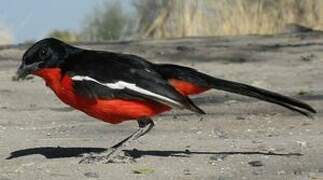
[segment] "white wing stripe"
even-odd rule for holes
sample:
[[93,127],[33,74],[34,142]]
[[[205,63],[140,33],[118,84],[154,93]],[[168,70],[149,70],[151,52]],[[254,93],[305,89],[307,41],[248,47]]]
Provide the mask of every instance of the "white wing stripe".
[[144,89],[140,87],[136,86],[136,84],[128,83],[123,81],[119,81],[115,83],[102,83],[88,76],[78,76],[78,75],[72,77],[72,80],[79,81],[84,81],[82,80],[88,81],[92,81],[107,87],[113,89],[123,89],[127,88],[134,91],[138,92],[142,94],[158,98],[159,99],[170,102],[174,104],[181,105],[180,103],[171,99],[152,92]]

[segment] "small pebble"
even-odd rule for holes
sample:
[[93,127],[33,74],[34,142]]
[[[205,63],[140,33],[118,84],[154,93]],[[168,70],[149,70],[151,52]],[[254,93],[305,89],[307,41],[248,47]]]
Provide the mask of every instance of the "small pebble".
[[136,174],[150,174],[154,173],[154,169],[150,168],[139,168],[141,169],[137,169],[133,170],[133,173]]
[[91,178],[99,178],[99,175],[97,173],[93,172],[88,172],[84,173],[84,176]]
[[189,169],[184,169],[184,175],[191,175],[191,173]]
[[211,166],[216,166],[216,162],[212,161],[209,162],[209,164],[213,165]]
[[302,175],[302,170],[298,169],[297,169],[293,171],[294,173],[294,175]]
[[239,120],[245,120],[246,118],[241,116],[237,116],[236,119]]
[[248,162],[248,164],[254,167],[257,167],[264,166],[262,162],[260,161],[252,161]]

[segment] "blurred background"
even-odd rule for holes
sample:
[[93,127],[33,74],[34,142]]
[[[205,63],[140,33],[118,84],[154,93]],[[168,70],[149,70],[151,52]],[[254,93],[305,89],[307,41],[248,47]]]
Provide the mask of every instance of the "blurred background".
[[255,34],[269,34],[282,33],[290,31],[323,30],[323,0],[232,0],[228,1],[208,0],[125,0],[121,1],[115,0],[90,0],[86,1],[72,0],[50,0],[46,1],[36,0],[20,1],[22,0],[0,0],[0,44],[11,44],[31,42],[38,40],[45,37],[55,37],[68,42],[77,42],[81,41],[90,42],[95,42],[117,40],[155,39],[209,36],[236,35]]

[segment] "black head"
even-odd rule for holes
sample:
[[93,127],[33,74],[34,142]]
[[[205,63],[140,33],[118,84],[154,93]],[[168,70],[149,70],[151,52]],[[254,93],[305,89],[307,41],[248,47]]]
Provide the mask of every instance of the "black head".
[[52,38],[46,38],[48,39],[44,39],[37,42],[24,53],[21,65],[19,67],[17,72],[18,78],[23,78],[29,74],[30,74],[40,69],[45,68],[53,68],[58,67],[63,64],[66,59],[72,54],[77,52],[81,50],[77,48],[69,45],[59,40]]

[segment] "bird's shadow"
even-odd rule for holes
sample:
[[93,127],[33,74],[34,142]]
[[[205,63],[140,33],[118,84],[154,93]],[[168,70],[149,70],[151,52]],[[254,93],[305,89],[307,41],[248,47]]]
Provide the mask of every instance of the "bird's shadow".
[[26,156],[40,154],[38,155],[42,155],[48,159],[62,158],[75,157],[80,157],[84,154],[91,153],[101,153],[107,150],[106,148],[83,147],[82,147],[39,147],[35,148],[31,148],[19,150],[10,153],[10,156],[6,158],[7,160],[21,157]]
[[[195,151],[185,150],[181,151],[169,150],[170,151],[164,150],[140,150],[135,149],[131,150],[123,150],[126,155],[131,157],[135,159],[145,156],[171,157],[189,157],[193,155],[255,155],[278,156],[304,156],[300,153],[283,153],[252,151],[231,151],[219,152],[199,151]],[[11,152],[10,156],[6,158],[8,160],[25,156],[33,155],[37,154],[42,155],[48,159],[64,158],[75,157],[80,157],[84,154],[92,153],[96,153],[100,154],[107,150],[106,148],[82,147],[39,147],[35,148],[31,148],[19,150]]]

